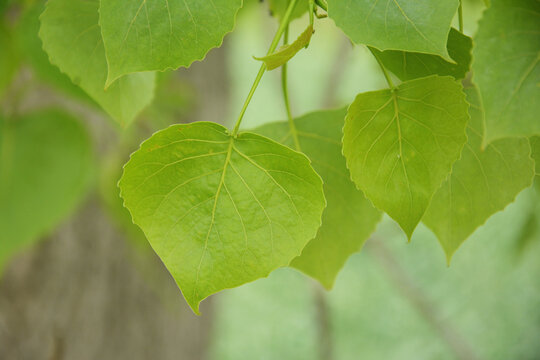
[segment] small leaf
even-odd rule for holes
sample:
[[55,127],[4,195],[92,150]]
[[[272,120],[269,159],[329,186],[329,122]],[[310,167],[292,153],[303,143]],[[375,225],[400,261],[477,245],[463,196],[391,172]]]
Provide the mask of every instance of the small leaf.
[[507,205],[511,203],[520,192],[531,185],[534,174],[534,164],[529,155],[531,150],[527,138],[508,138],[495,141],[482,150],[482,140],[484,115],[481,110],[478,94],[475,88],[468,88],[467,93],[467,98],[471,105],[470,109],[471,119],[467,129],[468,140],[461,157],[454,165],[450,176],[436,193],[423,219],[424,223],[435,232],[446,254],[449,263],[454,253],[467,238],[493,214],[504,209]]
[[[309,114],[294,120],[301,148],[311,160],[316,171],[323,178],[325,195],[328,204],[323,214],[322,225],[314,239],[310,241],[303,251],[301,256],[293,260],[291,266],[296,268],[319,281],[328,289],[332,288],[336,277],[350,255],[360,250],[364,243],[375,229],[376,225],[381,220],[381,215],[355,186],[351,181],[341,150],[342,129],[347,109],[322,111]],[[278,141],[288,146],[293,146],[294,142],[287,122],[276,122],[259,127],[255,131]]]
[[351,1],[335,0],[328,0],[329,10],[328,14],[353,42],[374,47],[382,51],[387,50],[398,50],[425,53],[438,55],[451,61],[446,46],[452,20],[457,10],[459,0],[441,0],[437,1],[425,0],[355,0]]
[[46,111],[11,119],[0,119],[0,270],[11,255],[29,245],[52,229],[71,212],[83,197],[89,187],[93,166],[93,159],[90,139],[83,125],[64,113],[57,111]]
[[257,60],[265,62],[267,66],[267,70],[272,70],[277,68],[288,62],[291,59],[303,48],[309,45],[313,32],[313,28],[310,24],[307,29],[291,44],[285,45],[280,48],[275,52],[269,55],[262,57],[253,57]]
[[424,214],[434,193],[450,173],[452,165],[459,157],[466,140],[465,130],[468,118],[468,107],[461,85],[449,77],[432,76],[402,83],[396,90],[385,90],[360,94],[349,108],[344,129],[343,150],[352,179],[373,203],[377,207],[395,219],[410,238],[414,230]]
[[[271,14],[281,19],[285,15],[287,8],[289,4],[289,0],[269,0],[269,6]],[[291,16],[291,20],[300,17],[309,10],[309,0],[298,0],[294,10]]]
[[431,75],[452,76],[457,79],[463,79],[470,68],[472,56],[471,52],[472,48],[472,39],[456,30],[452,28],[448,38],[447,48],[450,56],[456,63],[449,62],[437,55],[390,50],[385,51],[373,50],[386,67],[391,71],[400,79],[404,81],[410,80]]
[[121,194],[136,224],[140,226],[154,249],[172,274],[194,312],[199,313],[199,303],[208,296],[221,290],[237,286],[265,276],[278,267],[287,266],[317,233],[325,205],[322,182],[305,156],[262,136],[242,132],[236,138],[230,135],[224,127],[215,123],[200,123],[172,126],[155,134],[141,146],[126,165],[120,182]]
[[105,90],[104,88],[107,74],[107,63],[100,30],[98,23],[98,15],[99,1],[95,0],[82,1],[60,0],[49,0],[45,10],[41,17],[41,23],[40,36],[43,42],[44,49],[49,55],[51,62],[59,67],[61,71],[67,74],[75,84],[79,86],[87,93],[114,119],[122,125],[129,124],[143,108],[147,106],[153,99],[155,73],[145,73],[131,74],[117,81]]
[[540,2],[536,0],[499,0],[493,2],[490,8],[486,10],[479,24],[478,32],[475,38],[475,47],[473,51],[473,82],[478,85],[485,113],[486,124],[484,142],[488,143],[496,139],[511,136],[528,136],[540,134],[540,123],[539,119],[540,109],[540,65]]
[[208,1],[194,0],[172,1],[166,0],[159,3],[149,3],[145,0],[136,1],[124,0],[101,0],[100,15],[100,22],[109,66],[108,70],[107,85],[111,84],[117,79],[127,74],[144,71],[175,69],[182,66],[187,67],[196,60],[202,60],[210,49],[220,46],[225,35],[233,30],[236,15],[242,4],[242,0],[216,0]]

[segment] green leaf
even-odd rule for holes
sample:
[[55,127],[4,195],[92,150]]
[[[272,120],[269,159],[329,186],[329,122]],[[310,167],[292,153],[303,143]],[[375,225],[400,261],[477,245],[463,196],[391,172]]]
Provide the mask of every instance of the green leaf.
[[414,230],[424,214],[434,193],[450,173],[452,165],[459,157],[466,140],[465,130],[468,119],[468,107],[461,85],[450,77],[431,76],[403,83],[393,91],[385,90],[360,94],[349,108],[344,129],[343,150],[352,179],[373,203],[377,207],[395,219],[410,238]]
[[452,20],[458,8],[458,0],[366,0],[328,0],[329,10],[328,14],[353,42],[374,47],[382,51],[387,50],[398,50],[434,54],[450,60],[446,45]]
[[424,217],[423,221],[437,236],[446,254],[449,263],[454,253],[467,238],[493,214],[504,209],[507,205],[511,203],[520,192],[531,185],[534,174],[534,163],[530,157],[531,150],[527,138],[508,138],[495,141],[482,150],[482,139],[484,115],[480,107],[479,97],[475,88],[468,88],[467,93],[467,99],[471,104],[470,109],[471,119],[467,128],[468,141],[464,148],[461,158],[454,164],[451,175],[436,193]]
[[317,233],[325,205],[322,182],[305,156],[264,137],[249,133],[242,133],[234,138],[221,124],[201,122],[192,124],[172,126],[155,134],[141,146],[126,165],[120,182],[121,194],[136,224],[140,226],[154,249],[174,277],[193,311],[198,314],[200,301],[218,291],[240,285],[268,275],[273,269],[288,265]]
[[49,110],[12,119],[0,119],[0,269],[12,254],[27,246],[51,230],[74,209],[89,188],[93,164],[91,144],[85,128],[77,121],[63,112]]
[[242,0],[216,0],[208,1],[194,0],[172,1],[167,0],[157,3],[149,3],[145,0],[138,1],[120,0],[101,0],[100,21],[109,67],[107,81],[108,86],[123,75],[143,71],[174,69],[183,66],[187,67],[194,61],[203,59],[209,50],[221,45],[225,35],[233,30],[236,14],[242,5]]
[[[332,288],[336,277],[350,255],[360,250],[364,243],[375,229],[376,225],[381,220],[381,215],[355,186],[351,181],[341,150],[342,129],[347,109],[340,110],[322,111],[309,114],[294,120],[298,135],[299,143],[302,149],[311,160],[314,168],[323,179],[325,196],[328,204],[323,214],[322,226],[314,239],[310,241],[303,251],[301,256],[293,260],[291,265],[319,281],[328,289]],[[295,145],[288,122],[278,122],[265,125],[254,131],[289,146]]]
[[0,56],[0,97],[2,96],[5,89],[10,83],[18,67],[18,55],[13,46],[12,37],[8,30],[2,23],[0,18],[0,49],[2,49],[3,55]]
[[[289,0],[269,0],[269,6],[271,14],[281,19],[285,15],[287,8],[289,4]],[[298,0],[294,10],[291,16],[291,20],[300,17],[309,10],[309,0]]]
[[381,51],[373,49],[375,53],[383,63],[385,67],[394,73],[397,77],[403,81],[410,80],[431,75],[452,76],[457,79],[463,79],[470,68],[472,56],[471,52],[472,48],[472,39],[456,30],[452,28],[449,35],[447,45],[448,53],[455,63],[449,62],[437,55],[399,51],[393,50]]
[[257,60],[265,62],[267,66],[267,70],[272,70],[280,67],[286,63],[291,59],[303,48],[309,45],[312,35],[314,31],[312,26],[310,24],[305,31],[292,43],[281,47],[275,52],[269,55],[262,57],[253,57]]
[[48,55],[44,52],[42,42],[38,35],[40,27],[39,17],[45,8],[45,2],[37,1],[23,11],[20,16],[16,25],[15,32],[15,40],[24,62],[31,66],[36,76],[41,80],[46,82],[54,88],[78,99],[84,100],[90,103],[94,103],[86,93],[79,87],[74,84],[67,75],[63,73],[55,66],[50,63]]
[[540,2],[536,0],[499,0],[493,2],[490,8],[486,10],[480,22],[473,52],[473,80],[478,86],[485,111],[486,126],[484,142],[488,143],[496,139],[509,136],[528,136],[540,133],[540,123],[539,119],[540,107],[540,66],[538,66],[540,59]]
[[40,35],[45,50],[49,55],[51,62],[59,67],[61,71],[67,74],[75,84],[80,86],[86,92],[114,119],[122,125],[129,124],[143,108],[147,106],[153,98],[155,73],[141,73],[128,75],[111,85],[105,91],[104,87],[107,75],[107,63],[100,30],[98,23],[98,13],[99,1],[95,0],[82,1],[60,0],[49,0],[45,10],[41,17],[41,24]]

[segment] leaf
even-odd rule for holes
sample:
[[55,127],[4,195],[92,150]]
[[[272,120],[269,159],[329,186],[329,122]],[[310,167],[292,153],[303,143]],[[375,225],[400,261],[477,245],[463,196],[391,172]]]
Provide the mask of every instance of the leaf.
[[305,31],[292,43],[281,47],[275,52],[269,55],[262,57],[253,57],[257,60],[265,62],[267,66],[267,70],[272,70],[280,67],[286,63],[291,59],[303,48],[309,45],[312,35],[314,31],[312,26],[310,24]]
[[507,205],[511,203],[520,192],[531,185],[534,174],[534,163],[529,156],[531,150],[527,138],[508,138],[495,141],[482,150],[482,140],[484,115],[480,107],[479,97],[475,88],[466,89],[467,99],[471,105],[470,109],[471,119],[467,128],[468,141],[464,148],[461,158],[454,164],[451,175],[433,197],[431,204],[422,220],[437,236],[446,254],[449,263],[454,253],[467,238],[493,214],[504,209]]
[[67,75],[63,73],[55,66],[50,63],[48,55],[43,49],[42,42],[38,35],[40,27],[40,22],[39,17],[45,8],[45,2],[37,1],[25,9],[21,14],[16,25],[15,32],[15,40],[24,62],[31,66],[36,76],[41,80],[46,82],[51,85],[56,89],[61,91],[80,100],[84,100],[90,103],[94,104],[93,100],[79,87],[74,84]]
[[93,166],[91,143],[86,131],[81,124],[63,112],[48,110],[13,119],[0,119],[0,230],[0,269],[12,254],[27,246],[51,230],[75,208],[89,188]]
[[373,203],[378,208],[384,211],[398,222],[409,238],[429,205],[432,196],[449,174],[453,163],[457,160],[466,141],[465,129],[468,118],[468,106],[460,84],[449,77],[432,76],[402,83],[396,90],[384,90],[360,94],[349,108],[344,129],[343,150],[352,179]]
[[535,172],[536,176],[535,179],[535,183],[540,195],[540,136],[533,136],[529,138],[529,140],[531,148],[531,156],[532,158],[535,162]]
[[[285,15],[287,8],[289,4],[289,0],[269,0],[269,6],[271,14],[281,19]],[[291,20],[300,17],[309,10],[309,0],[298,0],[294,10],[291,16]]]
[[155,73],[133,74],[124,77],[104,90],[107,73],[107,63],[98,21],[98,13],[99,1],[95,0],[82,1],[60,0],[49,0],[41,19],[40,36],[43,42],[44,49],[49,55],[51,62],[59,67],[61,71],[67,74],[75,84],[79,86],[93,98],[111,117],[122,125],[129,124],[143,108],[147,106],[153,98]]
[[374,47],[382,51],[387,50],[399,50],[432,54],[438,55],[451,61],[446,46],[452,20],[458,8],[458,0],[441,0],[437,1],[425,0],[328,0],[329,10],[328,14],[353,42]]
[[120,182],[121,194],[136,224],[140,226],[154,249],[174,277],[193,311],[198,314],[200,301],[218,291],[240,285],[268,275],[272,270],[289,264],[315,235],[320,225],[325,202],[321,179],[312,168],[305,156],[259,135],[243,132],[235,138],[222,126],[216,123],[201,122],[192,124],[172,126],[155,134],[141,146],[126,165]]
[[536,0],[499,0],[493,2],[490,8],[486,10],[480,22],[473,52],[473,80],[478,86],[485,111],[486,122],[484,143],[486,144],[496,139],[509,136],[528,136],[540,133],[540,123],[539,119],[540,107],[540,68],[538,64],[540,60],[540,2]]
[[451,76],[457,79],[463,79],[470,68],[472,56],[471,52],[472,48],[472,39],[467,36],[452,28],[449,35],[447,45],[448,53],[455,63],[449,62],[442,58],[436,55],[390,50],[385,51],[373,50],[386,67],[391,71],[400,79],[404,81],[410,80],[431,75]]
[[194,0],[172,1],[168,0],[158,3],[149,3],[145,0],[134,1],[124,0],[101,0],[100,15],[100,22],[109,66],[108,70],[107,85],[111,84],[117,79],[127,74],[143,71],[174,69],[182,66],[187,67],[194,61],[203,59],[209,50],[221,45],[225,35],[233,30],[236,14],[242,5],[242,0],[216,0],[208,1]]
[[[336,277],[350,255],[360,250],[364,243],[375,229],[376,225],[381,220],[381,213],[373,207],[365,197],[362,192],[357,190],[350,178],[341,149],[342,128],[346,114],[346,109],[322,111],[309,114],[294,120],[301,148],[311,160],[314,168],[323,179],[325,196],[328,204],[323,214],[322,225],[314,239],[310,241],[303,251],[301,256],[293,260],[291,266],[296,268],[319,281],[328,289],[332,288]],[[278,141],[288,146],[293,146],[294,142],[287,122],[276,122],[259,127],[254,131]]]

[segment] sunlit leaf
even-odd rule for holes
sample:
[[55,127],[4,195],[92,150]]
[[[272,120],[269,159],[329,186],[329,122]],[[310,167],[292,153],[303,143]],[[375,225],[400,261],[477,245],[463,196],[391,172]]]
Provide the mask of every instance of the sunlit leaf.
[[[303,251],[301,256],[293,260],[291,265],[318,280],[327,288],[331,288],[337,275],[350,255],[358,251],[373,231],[381,218],[381,213],[372,206],[361,191],[357,190],[350,178],[341,149],[342,130],[347,109],[322,111],[309,114],[294,120],[298,135],[299,143],[303,152],[310,158],[315,169],[322,178],[324,183],[324,191],[328,204],[323,214],[322,226],[314,239],[310,241]],[[257,133],[267,136],[288,146],[294,147],[294,143],[288,122],[278,122],[265,125],[256,129]]]
[[432,76],[402,83],[396,90],[385,90],[360,94],[349,108],[344,128],[343,151],[353,180],[372,202],[377,207],[395,219],[410,238],[414,230],[429,205],[432,196],[449,174],[453,163],[459,158],[461,150],[466,141],[465,130],[468,118],[468,107],[461,85],[450,77]]
[[267,275],[276,268],[288,265],[316,235],[325,205],[322,182],[305,156],[262,136],[244,132],[233,138],[223,126],[213,123],[201,122],[187,125],[176,125],[157,133],[141,145],[126,165],[120,184],[121,194],[136,224],[142,228],[151,244],[175,279],[192,309],[198,314],[200,301],[212,294],[224,289],[234,287]]
[[0,119],[0,268],[13,253],[27,246],[52,229],[73,210],[88,188],[93,162],[90,140],[83,126],[69,116],[59,111],[48,111],[35,113],[18,118]]
[[107,84],[111,84],[122,75],[143,71],[175,69],[181,66],[189,66],[193,61],[202,60],[210,49],[220,46],[225,35],[234,28],[236,14],[242,5],[242,0],[214,0],[210,1],[192,0],[155,2],[120,0],[101,0],[100,15],[100,22],[109,66],[108,71]]
[[455,252],[466,239],[493,214],[504,209],[507,205],[511,203],[520,192],[531,185],[534,174],[534,163],[529,156],[531,151],[528,140],[524,138],[510,138],[497,140],[490,144],[483,150],[482,145],[483,124],[484,120],[476,88],[468,88],[467,93],[467,99],[471,104],[470,109],[471,119],[467,128],[468,141],[464,148],[461,158],[454,164],[451,175],[436,193],[423,219],[424,223],[435,232],[445,252],[449,263]]
[[490,8],[485,11],[475,38],[475,47],[473,51],[473,80],[478,86],[485,111],[486,125],[484,142],[488,143],[498,138],[510,136],[528,136],[540,133],[540,122],[539,118],[540,110],[540,68],[540,2],[536,0],[499,0],[493,2]]
[[107,73],[107,62],[100,30],[98,23],[98,15],[99,1],[95,0],[82,1],[60,0],[49,0],[41,19],[40,35],[45,50],[49,55],[51,62],[59,67],[61,71],[67,74],[73,82],[84,90],[114,119],[122,125],[129,124],[141,110],[149,104],[153,98],[155,73],[142,73],[127,75],[104,90]]
[[440,0],[436,1],[428,0],[328,0],[329,15],[353,42],[374,47],[382,51],[387,50],[398,50],[434,54],[450,60],[446,45],[452,20],[458,8],[458,0]]
[[291,44],[285,45],[280,48],[275,52],[269,55],[262,57],[255,57],[255,59],[265,62],[268,70],[272,70],[277,68],[288,62],[291,59],[303,48],[307,46],[310,42],[313,32],[313,28],[310,24],[307,29]]

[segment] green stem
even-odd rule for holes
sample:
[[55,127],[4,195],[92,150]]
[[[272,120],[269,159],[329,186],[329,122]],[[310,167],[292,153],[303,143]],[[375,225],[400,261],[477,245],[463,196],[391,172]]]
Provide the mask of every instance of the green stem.
[[[253,96],[266,70],[266,63],[263,62],[253,84],[246,100],[243,106],[234,128],[232,133],[233,137],[237,136],[241,123],[246,111]],[[272,54],[276,49],[282,36],[286,29],[288,25],[293,11],[298,1],[299,0],[291,0],[288,7],[286,12],[274,37],[267,54],[268,55]]]
[[327,11],[328,11],[328,6],[325,0],[315,0],[315,3],[324,10]]
[[310,25],[313,26],[314,24],[314,10],[315,12],[314,0],[309,0],[309,13]]
[[395,87],[387,70],[382,62],[376,54],[373,48],[368,46],[368,48],[377,61],[385,77],[387,82],[389,85],[391,89],[395,89]]
[[[295,147],[297,151],[301,151],[300,143],[299,142],[297,130],[294,121],[290,107],[290,103],[289,98],[287,80],[287,62],[282,67],[282,75],[281,73],[282,86],[284,101],[287,114],[290,131],[294,141]],[[288,44],[288,37],[289,27],[287,26],[284,33],[284,39],[283,44],[286,45]]]
[[459,3],[458,12],[459,26],[459,30],[462,34],[464,30],[463,14],[462,3],[464,1],[460,0]]

